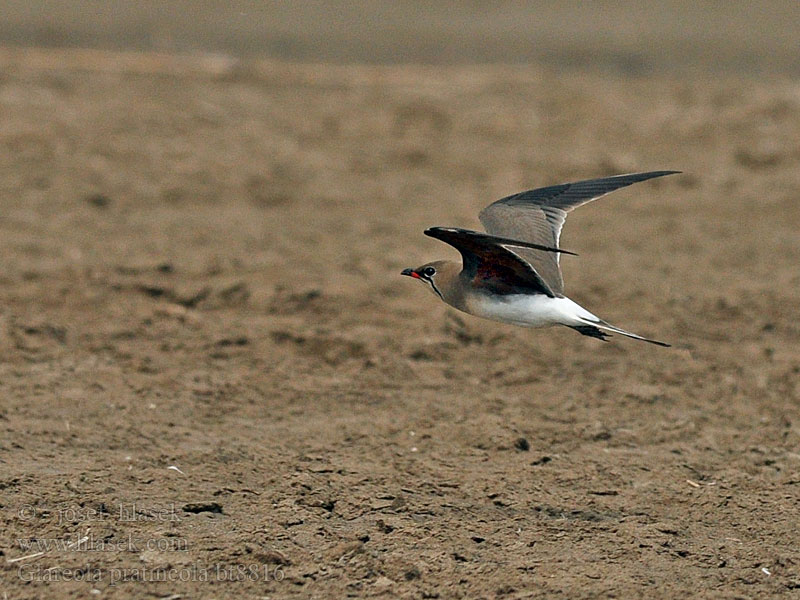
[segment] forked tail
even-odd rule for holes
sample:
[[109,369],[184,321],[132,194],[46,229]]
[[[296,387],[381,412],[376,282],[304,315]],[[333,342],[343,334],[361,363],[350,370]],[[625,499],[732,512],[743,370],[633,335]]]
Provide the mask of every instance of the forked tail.
[[664,347],[670,347],[671,345],[664,342],[646,338],[614,326],[602,320],[598,319],[597,321],[593,321],[585,320],[586,325],[570,326],[583,335],[585,335],[605,341],[605,338],[609,336],[604,330],[610,331],[634,339],[650,343]]

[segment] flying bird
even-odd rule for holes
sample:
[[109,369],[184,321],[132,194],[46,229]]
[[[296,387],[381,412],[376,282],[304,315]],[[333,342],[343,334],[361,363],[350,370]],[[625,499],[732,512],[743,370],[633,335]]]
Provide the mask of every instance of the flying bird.
[[575,254],[559,248],[560,233],[568,213],[574,209],[618,189],[649,179],[679,173],[679,171],[654,171],[580,181],[534,189],[503,198],[486,207],[478,216],[486,233],[459,228],[433,227],[425,230],[425,234],[453,246],[461,254],[462,262],[434,261],[414,269],[408,268],[401,272],[422,282],[445,303],[468,314],[515,325],[538,328],[559,325],[567,326],[584,335],[605,341],[610,332],[666,347],[670,344],[640,336],[609,324],[564,295],[564,286],[560,263],[560,254]]

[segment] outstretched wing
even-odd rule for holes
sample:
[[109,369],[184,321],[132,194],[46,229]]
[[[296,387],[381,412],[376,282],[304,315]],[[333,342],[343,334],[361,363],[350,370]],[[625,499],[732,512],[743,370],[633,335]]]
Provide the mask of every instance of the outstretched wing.
[[454,247],[461,253],[463,265],[461,275],[474,287],[482,288],[495,294],[538,293],[553,297],[554,293],[538,274],[535,269],[510,248],[525,249],[548,253],[573,253],[537,243],[513,240],[480,232],[456,228],[433,227],[424,231],[426,235],[440,240]]
[[[678,173],[680,171],[653,171],[580,181],[530,190],[500,199],[487,207],[480,213],[479,217],[487,232],[491,234],[552,247],[558,247],[562,227],[568,213],[575,208],[631,184],[662,176]],[[519,255],[530,263],[555,294],[563,294],[563,280],[559,263],[559,255],[530,248],[519,249]]]

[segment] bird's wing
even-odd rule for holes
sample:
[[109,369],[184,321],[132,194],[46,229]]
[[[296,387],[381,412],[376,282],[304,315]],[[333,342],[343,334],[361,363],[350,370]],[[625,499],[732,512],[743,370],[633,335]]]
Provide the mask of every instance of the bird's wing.
[[[573,209],[623,187],[649,179],[677,173],[680,171],[656,171],[622,175],[605,178],[580,181],[530,190],[500,199],[487,207],[480,213],[479,218],[488,233],[495,235],[552,247],[558,247],[561,231],[567,215]],[[559,261],[559,255],[525,247],[517,252],[529,262],[555,294],[563,294],[563,281]]]
[[425,230],[425,234],[451,245],[461,253],[463,265],[461,276],[468,281],[471,286],[484,289],[496,294],[531,293],[540,293],[551,297],[555,294],[531,265],[516,253],[522,249],[533,250],[545,253],[573,253],[537,243],[513,240],[480,232],[456,228],[435,227]]

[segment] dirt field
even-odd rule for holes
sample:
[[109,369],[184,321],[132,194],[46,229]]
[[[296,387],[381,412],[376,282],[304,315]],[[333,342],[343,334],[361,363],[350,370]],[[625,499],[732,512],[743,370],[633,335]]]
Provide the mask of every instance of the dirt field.
[[[0,52],[0,598],[344,598],[750,598],[800,594],[800,367],[798,306],[800,221],[800,87],[796,80],[716,79],[562,73],[531,67],[338,67],[34,51]],[[581,256],[563,259],[569,296],[614,324],[675,344],[668,350],[616,337],[606,345],[564,329],[531,331],[458,316],[398,271],[455,252],[421,233],[429,225],[477,226],[476,212],[492,200],[523,189],[581,178],[650,169],[681,169],[685,174],[630,187],[572,214],[561,243]]]

